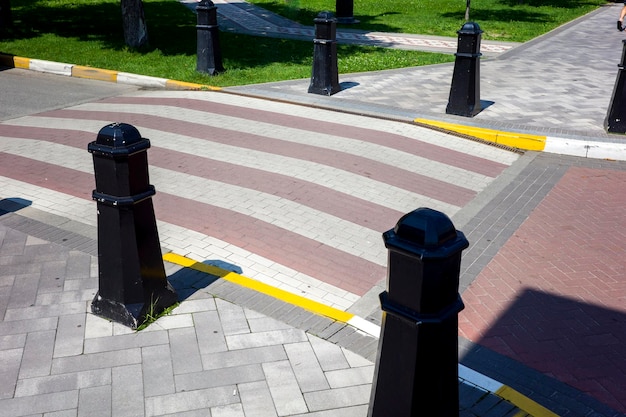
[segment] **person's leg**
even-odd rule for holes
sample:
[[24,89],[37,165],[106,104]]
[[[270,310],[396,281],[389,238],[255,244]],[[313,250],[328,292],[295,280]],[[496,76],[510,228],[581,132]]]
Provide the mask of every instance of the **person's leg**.
[[617,22],[617,28],[619,31],[623,31],[624,30],[623,23],[624,18],[626,15],[626,0],[624,1],[624,5],[620,13],[619,19]]

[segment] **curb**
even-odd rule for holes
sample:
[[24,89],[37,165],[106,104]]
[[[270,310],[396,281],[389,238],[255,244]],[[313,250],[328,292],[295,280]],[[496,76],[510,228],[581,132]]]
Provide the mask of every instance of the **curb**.
[[[227,281],[264,294],[304,309],[313,313],[324,316],[349,325],[360,331],[376,338],[380,337],[381,327],[351,313],[346,312],[266,284],[225,269],[199,262],[189,258],[171,252],[163,255],[164,261],[222,278]],[[495,380],[469,368],[459,363],[458,368],[459,379],[476,387],[477,388],[507,401],[532,417],[559,417],[556,414],[515,390]]]
[[502,131],[490,129],[456,124],[427,119],[417,118],[414,123],[425,125],[474,137],[499,145],[530,151],[540,151],[557,154],[588,158],[626,161],[626,143],[601,142],[589,140],[573,139]]
[[153,88],[161,88],[181,90],[209,90],[218,91],[222,88],[206,85],[186,82],[156,77],[146,76],[128,73],[57,62],[27,58],[5,54],[0,54],[0,64],[8,67],[26,69],[41,72],[72,77],[88,79]]

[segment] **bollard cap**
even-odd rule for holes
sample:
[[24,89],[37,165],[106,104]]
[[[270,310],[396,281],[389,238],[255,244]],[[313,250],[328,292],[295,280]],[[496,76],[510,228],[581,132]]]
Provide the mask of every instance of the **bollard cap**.
[[468,247],[469,243],[462,232],[456,230],[452,222],[444,213],[428,208],[419,208],[403,216],[392,230],[382,233],[386,248],[412,256],[416,256],[422,259],[438,259],[448,257]]
[[450,219],[443,213],[427,208],[420,208],[405,215],[399,220],[394,229],[395,234],[402,239],[407,240],[424,247],[434,247],[439,246],[452,239],[456,238],[457,234],[454,226]]
[[474,22],[466,22],[462,27],[457,33],[460,35],[467,35],[476,34],[474,35],[482,34],[483,32],[478,24]]
[[216,8],[216,7],[212,1],[210,0],[200,0],[197,5],[196,8],[197,9],[207,9]]
[[333,13],[329,11],[323,11],[318,14],[314,20],[314,23],[318,24],[323,23],[329,23],[335,21],[336,21],[336,19]]
[[98,134],[95,142],[91,142],[88,146],[89,152],[101,155],[129,155],[151,147],[148,139],[143,138],[138,130],[132,125],[124,123],[112,123],[103,127]]

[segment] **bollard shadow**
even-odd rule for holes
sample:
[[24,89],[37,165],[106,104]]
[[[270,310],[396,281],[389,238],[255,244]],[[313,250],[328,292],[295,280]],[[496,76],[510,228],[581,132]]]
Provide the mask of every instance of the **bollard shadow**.
[[16,212],[24,208],[32,205],[32,201],[20,198],[8,198],[0,200],[0,216],[13,212]]
[[[532,289],[526,289],[518,297],[498,318],[479,341],[460,358],[462,362],[475,369],[513,387],[524,376],[509,370],[509,375],[499,373],[505,368],[500,361],[485,357],[484,350],[481,346],[540,372],[546,381],[554,379],[570,386],[604,404],[621,412],[626,412],[626,392],[623,387],[624,358],[626,354],[626,314],[622,311],[613,310],[599,305],[582,302],[578,299],[569,298]],[[533,380],[532,384],[543,386],[538,390],[550,400],[552,387]]]
[[480,102],[481,106],[481,111],[486,109],[494,104],[495,104],[495,102],[487,100],[482,100],[481,98]]
[[346,81],[348,82],[341,82],[339,83],[340,87],[340,91],[342,91],[359,86],[361,84],[357,82]]
[[[208,260],[189,267],[185,267],[176,272],[168,277],[168,281],[176,291],[178,295],[178,301],[181,302],[189,298],[196,292],[207,288],[213,283],[230,272],[240,274],[244,271],[238,266],[221,260]],[[211,267],[211,273],[197,267],[200,265],[206,265]]]

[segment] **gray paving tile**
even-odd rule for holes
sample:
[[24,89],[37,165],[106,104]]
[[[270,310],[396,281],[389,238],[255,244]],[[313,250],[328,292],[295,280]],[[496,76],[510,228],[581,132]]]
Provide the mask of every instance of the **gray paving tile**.
[[310,343],[307,340],[306,342],[292,343],[284,345],[290,363],[297,380],[300,389],[302,393],[313,391],[328,389],[330,388],[329,384],[313,350]]
[[197,372],[203,370],[202,362],[194,328],[182,328],[169,330],[169,335],[172,358],[173,370],[175,375],[177,374]]
[[238,387],[244,412],[246,417],[277,417],[277,416],[272,397],[267,384],[264,379],[263,381],[261,381],[239,384]]
[[78,417],[87,417],[91,416],[96,417],[112,416],[112,403],[111,388],[110,384],[105,386],[86,388],[79,391],[78,406]]
[[360,405],[369,404],[371,389],[371,385],[352,386],[343,388],[305,393],[304,396],[310,411],[317,411],[334,409]]
[[225,386],[220,387],[205,389],[146,398],[146,417],[171,414],[178,414],[190,411],[204,409],[224,405],[232,404],[241,402],[237,393],[236,386]]
[[323,371],[330,371],[340,369],[348,369],[350,366],[340,346],[328,342],[315,336],[309,334],[308,338],[320,364]]
[[346,369],[325,372],[325,375],[331,388],[339,388],[357,385],[371,384],[374,376],[374,365],[368,365],[368,366]]
[[286,360],[287,356],[282,345],[274,345],[270,346],[264,346],[256,348],[251,348],[231,351],[212,353],[203,356],[204,369],[217,369],[221,367],[228,367],[277,361]]
[[84,353],[89,354],[113,351],[151,346],[168,344],[170,341],[167,331],[162,330],[160,331],[142,331],[121,335],[107,337],[93,338],[84,340]]
[[250,331],[243,309],[235,304],[219,299],[215,299],[217,309],[225,336],[226,335],[246,334],[251,332]]
[[141,353],[139,348],[134,348],[107,352],[88,354],[77,356],[58,358],[54,358],[52,362],[52,374],[61,374],[95,369],[108,368],[132,364],[139,364],[141,361]]
[[206,311],[192,314],[197,337],[199,350],[202,357],[217,352],[223,352],[227,350],[227,346],[225,337],[217,311]]
[[28,333],[23,355],[22,364],[20,368],[20,378],[26,378],[50,375],[53,355],[54,344],[56,333],[53,329],[49,331]]
[[70,356],[82,354],[83,352],[83,345],[85,333],[85,324],[86,314],[82,313],[81,314],[67,315],[60,316],[59,319],[56,337],[54,347],[54,357]]
[[171,358],[170,345],[159,345],[157,346],[148,346],[142,348],[142,359],[144,396],[149,397],[174,393],[175,388]]
[[143,377],[141,364],[135,364],[112,368],[112,381],[111,388],[112,416],[129,417],[140,416],[144,415],[144,403],[142,400],[144,396]]
[[307,339],[305,332],[299,329],[289,328],[289,329],[269,331],[249,334],[238,334],[225,337],[230,350],[244,349],[267,346],[280,345],[287,343],[292,343],[306,341]]
[[250,365],[236,366],[179,375],[175,375],[175,383],[177,391],[189,391],[228,385],[234,385],[244,383],[264,380],[264,376],[262,368],[260,364],[252,364]]
[[3,369],[0,373],[0,399],[11,398],[13,397],[15,388],[20,370],[20,366],[23,352],[23,349],[18,348],[16,349],[11,349],[3,350],[0,356],[0,369]]
[[264,363],[263,368],[266,376],[266,379],[278,416],[285,416],[302,413],[308,411],[307,405],[298,387],[296,378],[291,368],[289,361],[282,361],[278,362]]
[[73,391],[67,391],[58,393],[44,394],[32,397],[21,397],[9,399],[4,399],[0,400],[0,408],[5,416],[27,416],[65,410],[74,409],[78,408],[78,390]]
[[102,386],[111,384],[111,371],[108,369],[97,369],[93,370],[40,377],[26,378],[21,378],[18,382],[15,392],[15,397],[26,397],[52,393],[78,390],[86,388]]

